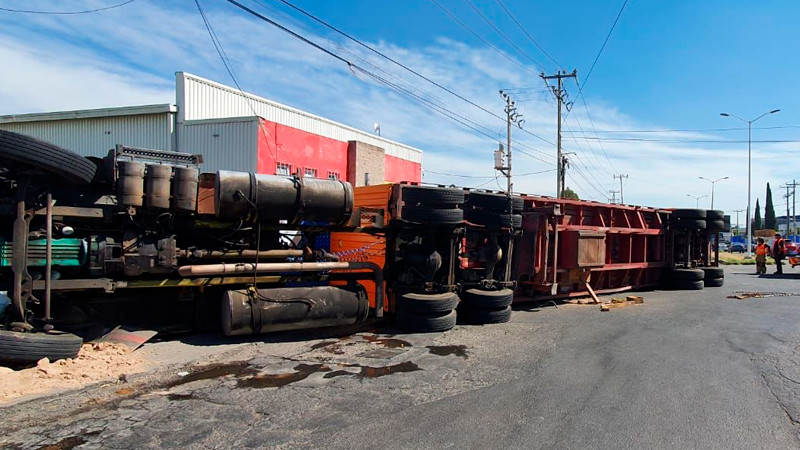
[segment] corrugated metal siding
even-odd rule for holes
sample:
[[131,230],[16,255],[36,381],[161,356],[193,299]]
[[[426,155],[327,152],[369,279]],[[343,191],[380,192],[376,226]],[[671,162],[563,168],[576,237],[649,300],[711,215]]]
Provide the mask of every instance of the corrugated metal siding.
[[172,142],[173,132],[173,115],[169,113],[68,120],[58,120],[35,122],[0,123],[0,129],[28,135],[54,144],[75,152],[80,155],[102,157],[106,156],[109,150],[120,144],[136,147],[165,150],[173,150]]
[[188,122],[182,125],[180,151],[195,154],[203,154],[204,161],[201,167],[201,172],[215,172],[219,170],[230,170],[256,172],[257,157],[258,117],[251,117],[228,120],[217,120],[193,122]]
[[422,163],[422,151],[418,149],[372,135],[368,133],[250,94],[243,94],[237,90],[187,73],[177,72],[176,77],[178,116],[179,122],[184,121],[257,115],[267,120],[330,138],[342,141],[356,140],[383,148],[386,154],[418,163]]

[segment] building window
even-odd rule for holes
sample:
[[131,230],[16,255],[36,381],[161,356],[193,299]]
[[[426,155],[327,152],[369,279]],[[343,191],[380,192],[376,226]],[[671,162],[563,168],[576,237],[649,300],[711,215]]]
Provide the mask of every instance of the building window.
[[311,168],[305,168],[304,172],[304,176],[306,177],[313,178],[317,178],[317,169]]
[[276,168],[276,174],[279,175],[290,176],[291,174],[291,165],[286,163],[282,163],[278,162]]
[[340,179],[340,175],[339,172],[332,171],[328,171],[328,179],[331,180],[338,180]]

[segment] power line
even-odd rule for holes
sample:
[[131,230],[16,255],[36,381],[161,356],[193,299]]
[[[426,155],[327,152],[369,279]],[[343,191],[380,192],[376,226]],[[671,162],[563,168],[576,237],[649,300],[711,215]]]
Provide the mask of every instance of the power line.
[[495,136],[480,129],[478,124],[465,117],[453,112],[442,106],[436,104],[429,100],[370,71],[359,66],[286,27],[242,4],[235,0],[226,0],[227,2],[272,25],[289,34],[307,44],[344,63],[355,73],[357,71],[375,80],[419,101],[427,107],[471,130],[489,138],[495,140]]
[[[595,130],[599,133],[659,133],[682,132],[712,132],[735,131],[747,130],[747,127],[730,127],[728,128],[718,128],[696,129],[653,129],[649,130],[645,129],[633,130]],[[767,127],[752,127],[753,130],[789,129],[798,129],[800,126],[771,126]]]
[[[583,105],[592,128],[594,131],[595,137],[599,138],[599,136],[596,128],[591,114],[584,96],[580,91],[578,96],[581,101]],[[605,148],[602,143],[602,141],[598,141],[601,149],[612,170],[616,171],[616,169],[608,156]],[[576,80],[577,83],[577,77]]]
[[0,7],[0,10],[8,12],[17,13],[37,14],[48,15],[72,15],[85,14],[99,12],[121,7],[134,2],[135,0],[128,0],[121,3],[105,7],[88,10],[72,11],[51,11],[29,10],[16,9]]
[[518,27],[535,46],[547,57],[558,67],[560,65],[525,29],[501,0],[495,0]]
[[581,84],[579,88],[579,95],[583,90],[588,80],[592,73],[595,66],[601,55],[623,12],[629,0],[624,0],[624,1],[604,41],[599,51],[591,65],[586,77]]
[[[486,108],[468,99],[462,95],[422,74],[402,63],[361,41],[342,30],[308,12],[286,0],[277,0],[327,28],[341,35],[351,41],[400,67],[409,72],[443,90],[476,108],[504,122],[506,119]],[[523,133],[528,134],[549,144],[554,145],[553,143],[527,130],[522,130]],[[431,0],[445,12],[450,13],[446,10],[434,0]],[[487,41],[487,45],[491,45]]]
[[465,102],[500,120],[505,120],[499,115],[491,111],[484,107],[479,105],[459,94],[400,62],[377,50],[336,27],[300,8],[286,0],[277,0],[306,16],[361,46],[385,59],[417,76],[439,88],[447,92]]
[[582,139],[586,140],[610,142],[654,142],[677,143],[714,143],[719,144],[736,143],[740,144],[749,142],[756,143],[796,143],[800,142],[800,139],[774,140],[717,140],[709,139],[705,140],[701,139],[668,139],[646,138],[601,138],[573,136],[570,140],[577,140]]
[[456,177],[463,178],[486,179],[494,178],[496,176],[478,176],[458,174],[447,173],[434,171],[433,170],[423,169],[423,173],[430,173],[439,175]]
[[514,43],[511,39],[507,37],[505,33],[496,26],[471,0],[464,0],[476,13],[510,45],[529,60],[536,65],[540,65],[540,63],[532,58],[530,55]]
[[[203,9],[199,0],[194,0],[210,38],[227,72],[242,96],[244,97],[247,104],[254,115],[258,115],[250,100],[246,95],[234,73],[230,60]],[[277,155],[273,153],[272,148],[267,146],[270,155],[277,165]],[[267,133],[264,127],[263,123],[259,122],[260,131],[267,137]]]
[[452,13],[441,5],[437,0],[429,0],[433,3],[455,22],[493,50],[516,65],[529,72],[535,74],[532,70],[509,56],[504,52],[489,42],[479,34],[471,29]]
[[[587,140],[586,143],[589,150],[591,154],[594,158],[597,163],[598,167],[602,168],[606,173],[606,175],[612,175],[612,172],[605,168],[605,167],[600,160],[596,152],[593,147],[592,142]],[[572,116],[580,131],[583,136],[586,137],[584,130],[580,122],[576,116]],[[575,143],[582,152],[583,148],[580,143],[580,142],[576,140]],[[567,128],[567,124],[565,122],[564,127],[564,131],[574,133]]]

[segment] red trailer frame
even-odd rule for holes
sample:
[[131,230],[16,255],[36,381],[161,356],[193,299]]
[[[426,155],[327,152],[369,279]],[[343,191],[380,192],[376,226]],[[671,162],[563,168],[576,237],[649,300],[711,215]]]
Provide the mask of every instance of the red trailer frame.
[[517,284],[515,302],[536,301],[619,292],[658,286],[665,268],[669,266],[667,247],[668,241],[665,225],[670,211],[643,207],[522,195],[525,203],[523,215],[523,235],[518,241],[514,259],[515,277]]

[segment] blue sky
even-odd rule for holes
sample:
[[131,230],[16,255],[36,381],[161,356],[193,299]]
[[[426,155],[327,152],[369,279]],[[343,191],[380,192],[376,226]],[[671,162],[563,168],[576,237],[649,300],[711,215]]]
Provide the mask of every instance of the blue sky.
[[[742,128],[740,121],[718,116],[724,110],[750,119],[776,107],[783,110],[755,123],[754,140],[800,140],[800,128],[761,129],[761,127],[800,127],[800,109],[796,108],[800,67],[796,47],[800,5],[792,0],[629,1],[583,92],[587,108],[578,98],[565,123],[564,148],[575,153],[566,183],[584,198],[605,201],[615,187],[613,173],[629,173],[625,186],[625,203],[667,207],[694,207],[694,196],[710,194],[710,185],[696,177],[731,177],[717,184],[715,207],[730,210],[746,207],[747,155],[746,130],[631,133],[627,130],[648,130]],[[555,142],[555,103],[537,73],[576,68],[583,81],[623,1],[575,1],[471,0],[521,51],[511,46],[478,15],[467,0],[423,0],[384,2],[345,0],[333,2],[293,0],[299,6],[485,108],[503,114],[499,88],[511,88],[529,132]],[[491,136],[479,134],[433,112],[420,103],[348,68],[342,63],[219,0],[200,0],[245,90],[369,131],[379,121],[384,136],[424,149],[424,181],[498,189],[491,152],[504,137],[504,125],[499,120],[387,62],[313,22],[275,0],[241,1],[353,62],[469,119]],[[193,0],[137,0],[128,5],[99,13],[67,16],[0,12],[0,114],[174,102],[174,71],[186,71],[227,84],[232,84],[209,38]],[[517,191],[552,196],[555,183],[553,145],[515,130],[515,173],[551,172],[520,176],[514,181]],[[778,211],[783,209],[777,186],[800,175],[791,163],[800,142],[754,143],[753,193],[763,201],[766,181],[772,183]],[[4,0],[0,7],[66,11],[114,5],[118,0],[25,1]],[[561,65],[557,66],[529,41],[500,6],[505,5],[533,38]],[[494,51],[447,16],[438,3],[503,53]],[[568,81],[568,92],[575,97],[578,86]],[[708,197],[699,204],[708,208]]]

